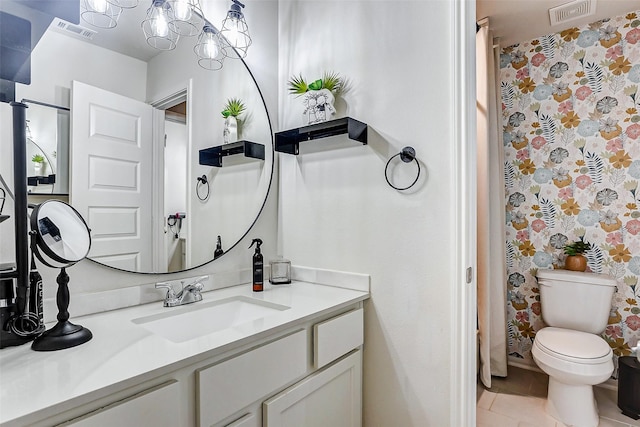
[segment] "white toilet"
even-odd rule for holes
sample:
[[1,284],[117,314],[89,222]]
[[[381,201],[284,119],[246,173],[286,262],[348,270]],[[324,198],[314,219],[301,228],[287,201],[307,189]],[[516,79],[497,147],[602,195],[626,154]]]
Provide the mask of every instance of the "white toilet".
[[548,397],[545,412],[568,426],[583,427],[598,427],[599,419],[592,386],[606,381],[613,372],[612,350],[605,340],[598,335],[605,329],[616,284],[615,279],[607,275],[559,270],[547,270],[540,269],[537,274],[543,319],[548,326],[538,331],[535,337],[532,350],[533,359],[542,370],[549,375]]

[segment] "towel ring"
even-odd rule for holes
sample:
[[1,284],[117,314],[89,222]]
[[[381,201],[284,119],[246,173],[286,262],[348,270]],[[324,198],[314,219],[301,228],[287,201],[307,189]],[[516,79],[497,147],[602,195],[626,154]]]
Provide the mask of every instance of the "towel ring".
[[[198,199],[202,201],[206,201],[209,197],[210,191],[210,187],[206,175],[202,175],[201,177],[197,177],[197,181],[195,190],[197,195]],[[199,191],[200,186],[203,186],[201,185],[206,185],[206,195],[202,198]]]
[[[393,188],[399,191],[406,190],[414,186],[417,182],[420,176],[421,170],[419,162],[416,157],[416,153],[413,147],[408,146],[403,148],[401,152],[391,157],[388,161],[385,167],[385,178],[388,184]],[[417,167],[417,173],[416,177],[413,182],[409,185],[405,187],[398,187],[392,184],[389,179],[388,174],[388,169],[391,162],[394,158],[399,156],[404,163],[409,163],[415,160]]]

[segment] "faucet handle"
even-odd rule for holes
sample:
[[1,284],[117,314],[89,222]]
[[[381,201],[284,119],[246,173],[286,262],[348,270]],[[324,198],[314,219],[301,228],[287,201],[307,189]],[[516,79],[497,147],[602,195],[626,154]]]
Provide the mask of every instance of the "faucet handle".
[[160,282],[155,284],[155,288],[159,289],[162,288],[166,288],[167,290],[166,298],[175,298],[176,296],[175,292],[171,284],[167,282]]
[[201,291],[204,287],[203,282],[208,280],[210,276],[206,275],[205,275],[192,280],[189,284],[185,285],[184,286],[184,282],[182,282],[183,288],[188,288],[186,289],[197,291]]
[[197,281],[196,282],[191,284],[189,290],[192,292],[199,292],[203,290],[204,286],[203,284]]

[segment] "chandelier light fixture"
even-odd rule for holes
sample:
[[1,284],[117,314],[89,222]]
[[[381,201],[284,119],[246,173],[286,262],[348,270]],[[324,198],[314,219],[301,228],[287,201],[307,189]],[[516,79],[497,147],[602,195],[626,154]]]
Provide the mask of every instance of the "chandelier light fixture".
[[147,11],[146,19],[141,24],[147,43],[155,49],[164,50],[171,50],[176,48],[179,37],[179,33],[175,32],[170,24],[174,19],[174,12],[167,0],[153,0],[151,7]]
[[[210,70],[218,70],[222,68],[224,59],[229,56],[235,58],[231,51],[235,50],[239,58],[244,58],[252,41],[242,9],[246,6],[237,0],[232,0],[231,6],[222,24],[222,28],[219,32],[205,17],[199,0],[151,0],[151,4],[141,25],[147,43],[155,49],[164,50],[171,50],[177,47],[179,39],[199,35],[193,50],[201,67]],[[81,17],[89,24],[96,27],[108,29],[116,26],[123,10],[136,7],[140,0],[81,0]]]
[[198,64],[203,68],[210,70],[218,70],[222,68],[224,59],[227,56],[226,51],[219,33],[213,26],[208,23],[205,24],[196,44],[194,48],[194,52],[198,58]]
[[81,5],[81,16],[84,21],[95,27],[107,29],[116,27],[123,8],[111,2],[106,0],[82,0]]
[[252,42],[248,28],[242,9],[246,6],[237,0],[232,0],[232,4],[223,23],[220,33],[225,38],[229,45],[237,51],[239,57],[242,58],[246,57],[247,51]]
[[129,9],[134,8],[139,4],[139,0],[106,0],[113,4],[122,8],[123,9]]
[[185,37],[195,36],[199,34],[205,22],[204,15],[200,6],[199,0],[168,0],[167,2],[173,13],[173,18],[169,23],[171,30]]
[[96,27],[109,29],[117,26],[118,20],[120,17],[123,9],[128,9],[136,7],[138,4],[139,0],[81,0],[81,17],[88,23]]

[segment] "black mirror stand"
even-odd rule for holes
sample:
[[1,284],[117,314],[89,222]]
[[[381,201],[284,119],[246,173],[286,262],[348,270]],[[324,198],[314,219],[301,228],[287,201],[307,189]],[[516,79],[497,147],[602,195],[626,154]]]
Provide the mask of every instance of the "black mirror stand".
[[69,321],[69,314],[68,309],[70,298],[68,286],[69,277],[64,266],[57,277],[58,289],[56,299],[58,309],[58,313],[57,317],[58,323],[53,327],[34,340],[32,344],[32,349],[36,351],[52,351],[64,349],[80,345],[92,339],[92,334],[89,329],[74,324]]

